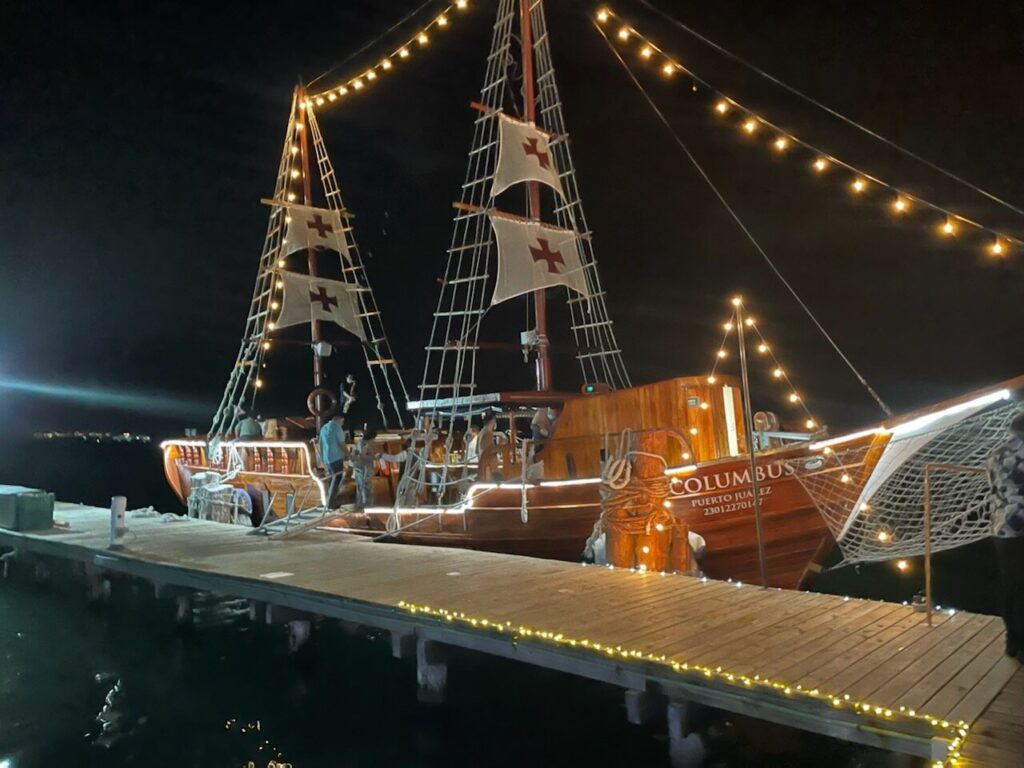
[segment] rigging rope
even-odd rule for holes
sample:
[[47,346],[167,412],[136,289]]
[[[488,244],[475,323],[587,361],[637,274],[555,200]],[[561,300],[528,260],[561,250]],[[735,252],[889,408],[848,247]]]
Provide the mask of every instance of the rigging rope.
[[1010,203],[948,170],[938,165],[824,104],[813,97],[784,82],[745,59],[716,43],[654,5],[648,0],[638,0],[641,4],[667,21],[716,51],[790,93],[821,109],[833,117],[885,144],[889,147],[985,197],[1019,215],[1024,216],[1024,210]]
[[784,276],[700,164],[639,81],[629,66],[612,44],[601,26],[595,22],[595,27],[610,50],[649,105],[734,221],[770,268],[846,365],[887,416],[892,417],[893,412],[841,349],[800,296],[795,289]]
[[329,75],[384,39],[398,28],[420,13],[425,8],[435,2],[435,0],[425,0],[421,4],[390,26],[382,33],[334,64],[325,71],[307,83],[306,88],[310,88],[319,81]]

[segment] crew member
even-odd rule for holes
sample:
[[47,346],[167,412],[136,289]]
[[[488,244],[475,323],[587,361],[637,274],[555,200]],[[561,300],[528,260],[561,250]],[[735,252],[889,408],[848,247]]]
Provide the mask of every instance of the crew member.
[[332,510],[335,506],[336,497],[344,478],[344,466],[347,455],[347,451],[345,443],[345,417],[339,413],[324,423],[320,430],[319,439],[321,459],[330,480],[329,489],[327,495],[327,507]]
[[366,428],[357,443],[349,459],[353,470],[353,477],[356,487],[356,508],[362,510],[372,502],[372,480],[374,473],[374,463],[373,442],[378,434],[374,428]]

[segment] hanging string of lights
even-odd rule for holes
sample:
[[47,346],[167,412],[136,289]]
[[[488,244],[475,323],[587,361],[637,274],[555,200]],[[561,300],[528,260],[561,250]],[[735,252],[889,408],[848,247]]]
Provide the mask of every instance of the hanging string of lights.
[[839,172],[845,175],[848,188],[854,196],[866,196],[877,190],[884,192],[888,199],[887,207],[895,218],[906,218],[916,210],[926,211],[936,218],[935,229],[942,238],[955,238],[965,227],[976,230],[987,238],[986,252],[993,258],[1004,258],[1012,247],[1024,246],[1024,240],[1000,231],[907,191],[831,154],[820,147],[799,138],[730,97],[678,61],[633,26],[620,20],[610,8],[603,7],[596,14],[597,21],[604,26],[617,20],[622,24],[613,37],[625,46],[635,44],[642,61],[656,64],[663,76],[668,77],[684,74],[692,80],[694,91],[700,86],[712,95],[714,113],[724,120],[731,119],[747,137],[769,135],[771,151],[784,155],[799,147],[812,157],[809,168],[816,175]]
[[464,11],[469,7],[468,0],[454,0],[414,35],[386,55],[376,64],[332,87],[309,95],[304,105],[307,109],[313,106],[321,107],[327,104],[335,104],[350,94],[359,92],[372,85],[383,75],[391,71],[399,64],[409,61],[415,51],[429,46],[433,32],[446,30],[450,25],[455,12]]
[[[787,397],[788,402],[801,409],[805,418],[803,424],[806,429],[813,430],[819,428],[819,422],[812,414],[803,397],[799,394],[788,373],[777,358],[772,345],[768,343],[752,315],[745,315],[743,321],[745,326],[756,334],[758,343],[755,348],[759,355],[766,356],[771,362],[770,378],[784,384],[788,392]],[[706,379],[709,384],[716,384],[719,365],[730,356],[727,347],[729,339],[736,326],[736,316],[735,311],[730,318],[723,323],[724,334],[715,356],[712,367]],[[701,408],[707,408],[706,404],[702,403]],[[739,296],[732,300],[737,301]]]

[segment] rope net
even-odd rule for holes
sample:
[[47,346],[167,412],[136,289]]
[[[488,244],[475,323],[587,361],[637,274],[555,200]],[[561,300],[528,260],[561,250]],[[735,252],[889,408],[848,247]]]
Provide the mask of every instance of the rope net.
[[1008,436],[1008,425],[1021,406],[1001,396],[996,402],[934,417],[923,417],[894,428],[891,433],[882,433],[871,443],[848,448],[834,446],[823,469],[819,463],[803,462],[795,474],[820,511],[837,542],[844,559],[835,567],[923,554],[925,546],[925,470],[928,466],[930,493],[930,538],[933,552],[959,547],[991,536],[991,514],[988,502],[988,482],[985,470],[988,457]]

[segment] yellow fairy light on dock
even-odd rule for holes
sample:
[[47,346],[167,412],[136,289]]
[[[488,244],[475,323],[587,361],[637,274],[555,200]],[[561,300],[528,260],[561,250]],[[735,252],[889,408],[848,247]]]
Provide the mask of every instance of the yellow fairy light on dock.
[[784,370],[780,367],[776,367],[773,371],[773,377],[778,378],[782,378],[784,374]]
[[996,256],[1001,256],[1005,254],[1006,248],[998,238],[992,244],[989,249],[991,255]]
[[814,161],[813,166],[814,170],[819,173],[823,172],[827,169],[829,164],[827,160],[823,157],[819,157]]
[[392,63],[390,59],[385,59],[381,61],[380,66],[383,70],[390,70],[392,67]]
[[723,359],[727,357],[727,353],[725,349],[720,349],[717,354],[718,358]]
[[896,564],[897,569],[901,572],[907,572],[909,569],[909,562],[904,559],[899,559]]
[[649,45],[645,45],[641,50],[641,56],[646,59],[649,59],[653,53],[653,49]]
[[758,352],[763,354],[768,352],[769,350],[769,346],[765,343],[760,343],[758,346]]
[[607,9],[602,8],[598,11],[597,16],[598,21],[602,23],[606,22],[609,19],[610,15]]
[[780,136],[775,140],[774,145],[775,149],[780,152],[785,151],[789,144],[789,139],[783,136]]
[[448,23],[448,18],[443,14],[436,18],[436,24],[440,27],[446,27]]
[[375,80],[377,76],[375,70],[368,70],[365,74],[365,78],[369,81]]
[[416,39],[419,44],[424,46],[428,44],[429,38],[425,32],[421,32]]
[[330,92],[327,97],[328,101],[333,102],[338,98],[337,96],[334,92]]
[[795,403],[799,401],[800,399],[799,395],[795,392],[791,392],[789,396],[789,401]]
[[742,126],[744,131],[745,131],[749,134],[753,134],[757,128],[757,122],[753,119],[749,119],[744,122]]
[[630,30],[626,27],[622,27],[617,34],[618,38],[623,41],[627,41],[630,36]]
[[895,213],[900,214],[905,213],[909,209],[909,205],[905,198],[899,195],[894,201],[892,205],[893,209]]
[[730,105],[728,101],[724,99],[717,101],[715,106],[715,110],[718,114],[723,115],[727,114],[730,108]]
[[748,316],[744,321],[745,325],[749,327],[753,326],[755,322],[754,318]]
[[322,97],[318,97],[314,100],[317,106],[321,106],[324,104],[324,100]]
[[356,78],[352,84],[355,90],[361,90],[364,86],[363,80]]
[[674,74],[676,68],[673,63],[670,62],[663,65],[662,69],[663,75],[670,76]]
[[727,332],[733,330],[733,324],[731,321],[723,324],[723,329]]
[[857,178],[851,185],[851,189],[856,193],[862,193],[866,187],[866,182],[861,178]]
[[340,86],[338,89],[338,96],[340,97],[345,95],[349,92],[347,87],[345,86]]
[[410,54],[407,48],[402,47],[399,51],[398,54],[400,58],[404,59],[408,58]]
[[940,228],[941,233],[947,236],[951,236],[955,234],[956,230],[956,226],[954,222],[952,217],[948,217],[945,221]]

